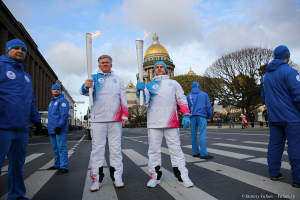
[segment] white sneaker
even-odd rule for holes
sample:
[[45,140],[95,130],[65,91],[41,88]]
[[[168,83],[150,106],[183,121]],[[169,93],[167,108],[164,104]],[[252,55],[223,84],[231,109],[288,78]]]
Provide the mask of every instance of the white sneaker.
[[90,188],[90,191],[93,192],[100,190],[99,189],[102,185],[102,183],[100,182],[94,182]]
[[118,188],[123,188],[124,186],[124,182],[123,184],[122,180],[115,180],[114,183],[115,187]]
[[153,188],[154,187],[162,181],[160,180],[156,180],[152,179],[147,183],[147,187],[152,187]]
[[188,188],[191,187],[193,187],[194,186],[193,181],[192,183],[189,179],[188,181],[179,182],[178,180],[178,183],[183,185]]

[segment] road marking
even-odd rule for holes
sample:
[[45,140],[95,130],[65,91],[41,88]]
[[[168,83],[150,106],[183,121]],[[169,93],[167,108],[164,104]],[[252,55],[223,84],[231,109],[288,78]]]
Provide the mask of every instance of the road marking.
[[[236,145],[221,143],[214,143],[211,145],[215,145],[229,147],[242,149],[251,150],[263,152],[267,152],[267,149],[265,148],[261,148],[246,146]],[[285,151],[282,153],[285,155],[287,155],[287,152]]]
[[[100,187],[99,191],[95,192],[91,192],[90,189],[91,184],[92,186],[92,180],[90,176],[90,170],[87,171],[87,173],[85,183],[82,200],[89,200],[108,199],[112,199],[116,200],[118,199],[117,196],[113,183],[110,177],[109,169],[104,167],[107,167],[107,163],[105,158],[104,157],[103,169],[104,177],[102,182],[102,186]],[[89,162],[88,169],[92,168],[90,166],[91,159]]]
[[221,138],[211,138],[214,139],[223,139]]
[[[24,180],[24,182],[26,190],[26,197],[29,198],[33,198],[34,196],[46,183],[57,171],[58,170],[48,170],[46,169],[52,166],[53,166],[54,160],[53,158],[52,160],[38,170],[44,170],[42,171],[37,171],[31,175],[31,176]],[[8,193],[7,193],[1,197],[0,200],[4,200],[7,199],[8,195]],[[68,159],[73,153],[73,151],[71,152],[70,153],[71,149],[68,153]],[[84,136],[76,143],[78,144],[83,140]]]
[[[255,156],[243,154],[227,151],[221,150],[210,148],[207,150],[211,153],[212,153],[225,156],[234,158],[238,159],[242,159],[254,157]],[[192,145],[185,145],[187,146],[182,146],[184,147],[192,149]],[[206,159],[201,159],[204,160]]]
[[194,164],[196,165],[215,172],[229,177],[234,179],[264,190],[268,191],[275,194],[282,195],[290,196],[294,195],[294,196],[298,197],[299,191],[299,189],[293,187],[289,184],[283,182],[277,181],[273,181],[268,178],[238,169],[213,162],[205,162],[203,163],[198,163]]
[[[177,180],[173,173],[161,167],[162,175],[163,173],[161,180],[162,180],[159,186],[166,190],[171,196],[177,200],[193,200],[197,199],[212,200],[216,200],[216,198],[201,190],[195,186],[191,188],[184,188],[186,187],[180,185]],[[131,149],[126,149],[122,150],[124,154],[130,158],[136,165],[144,165],[148,164],[148,159],[135,151]],[[148,167],[140,167],[144,172],[150,176],[148,172]],[[146,186],[146,179],[145,181],[145,188]]]
[[[257,144],[268,145],[269,143],[264,142],[260,142],[248,141],[243,141],[243,143],[253,144]],[[287,144],[284,145],[287,147]]]
[[228,139],[227,140],[232,141],[236,141],[238,140],[232,139]]
[[[246,161],[249,161],[262,164],[267,165],[268,165],[267,158],[257,158],[248,160]],[[286,170],[291,170],[291,166],[290,166],[289,162],[282,161],[281,166],[281,168],[288,169]]]
[[[194,157],[190,155],[186,154],[184,154],[185,160],[186,162],[190,163],[194,162],[205,161],[205,159],[201,159],[198,157]],[[161,147],[161,152],[169,155],[169,150],[167,148]],[[188,145],[186,146],[190,146],[192,145]]]
[[[25,159],[25,163],[23,164],[25,164],[35,159],[44,154],[45,153],[35,153],[37,154],[33,154],[31,155],[26,157]],[[8,171],[8,165],[3,167],[2,166],[1,172],[2,170],[1,176],[4,176],[2,175],[7,174],[7,172],[2,172],[4,171]]]

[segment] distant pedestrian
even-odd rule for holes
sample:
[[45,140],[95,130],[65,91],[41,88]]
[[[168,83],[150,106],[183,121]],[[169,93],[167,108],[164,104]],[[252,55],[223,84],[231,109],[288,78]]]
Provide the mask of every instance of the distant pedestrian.
[[263,128],[263,115],[261,110],[259,108],[258,113],[258,120],[257,120],[260,124],[260,128]]
[[269,125],[268,120],[268,116],[267,109],[268,108],[264,107],[263,115],[265,120],[266,126],[267,128]]
[[217,114],[216,119],[217,119],[218,127],[218,128],[222,128],[222,120],[219,114]]
[[52,93],[52,99],[49,105],[48,114],[48,131],[50,138],[51,144],[55,155],[54,164],[53,166],[48,168],[48,170],[58,170],[57,175],[65,174],[69,172],[68,159],[68,151],[66,146],[66,142],[68,129],[69,105],[68,101],[64,98],[64,94],[61,93],[61,86],[57,84],[54,84],[51,89]]
[[250,110],[249,119],[251,123],[251,128],[254,128],[255,115],[252,110],[251,112]]
[[230,113],[228,115],[228,119],[230,127],[230,129],[232,125],[233,127],[234,129],[234,122],[233,124],[234,120],[234,116]]
[[268,157],[269,173],[271,177],[271,180],[279,180],[284,177],[280,171],[282,160],[282,156],[287,138],[287,150],[292,172],[293,187],[300,188],[300,132],[299,134],[300,126],[300,76],[297,70],[290,67],[288,63],[290,59],[290,51],[286,46],[282,45],[275,48],[273,55],[274,59],[267,67],[267,71],[262,78],[261,87],[261,98],[263,103],[265,103],[268,110],[268,118],[270,126],[270,139],[268,147]]
[[[200,155],[200,159],[210,159],[214,157],[212,156],[207,153],[206,140],[206,134],[207,122],[208,120],[209,122],[212,117],[212,109],[210,101],[208,94],[200,90],[199,85],[201,85],[197,82],[193,82],[192,84],[192,88],[191,92],[187,96],[187,100],[190,112],[191,112],[190,117],[191,115],[191,136],[193,153],[193,157],[199,157]],[[199,126],[200,132],[200,141],[201,155],[199,152],[199,146],[197,136],[198,128]]]
[[[1,169],[6,156],[7,156],[9,164],[8,167],[8,174],[7,179],[8,195],[7,199],[23,199],[26,192],[23,176],[23,166],[25,161],[26,151],[28,140],[29,124],[30,122],[34,124],[36,128],[36,133],[41,133],[42,128],[40,115],[35,105],[35,100],[32,85],[32,81],[30,75],[24,71],[24,60],[27,52],[27,48],[24,42],[18,39],[14,39],[7,42],[6,47],[6,54],[0,57],[0,105],[1,109],[0,113],[1,117],[0,122],[0,177],[1,175]],[[1,185],[2,189],[7,186]]]
[[242,117],[242,129],[245,128],[247,129],[248,127],[248,122],[246,112],[245,113]]

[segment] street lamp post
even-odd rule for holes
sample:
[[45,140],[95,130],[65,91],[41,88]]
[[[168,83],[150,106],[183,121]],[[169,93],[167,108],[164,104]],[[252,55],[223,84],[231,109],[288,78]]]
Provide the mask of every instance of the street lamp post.
[[75,105],[75,129],[77,129],[76,122],[76,110],[77,112],[76,107],[76,103]]

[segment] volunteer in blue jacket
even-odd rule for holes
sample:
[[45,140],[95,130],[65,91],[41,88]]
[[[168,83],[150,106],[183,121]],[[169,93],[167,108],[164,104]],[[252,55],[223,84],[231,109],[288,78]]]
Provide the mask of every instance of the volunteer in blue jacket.
[[267,110],[270,129],[270,139],[268,147],[268,158],[269,172],[272,180],[280,180],[284,176],[280,173],[281,161],[286,139],[288,140],[288,146],[287,150],[292,172],[293,187],[300,188],[300,108],[300,75],[296,70],[290,67],[288,63],[290,59],[290,51],[286,46],[283,45],[276,47],[273,54],[274,60],[268,64],[267,71],[262,78],[261,87],[261,94],[262,102],[266,103]]
[[26,151],[28,140],[29,122],[35,124],[37,133],[41,131],[41,119],[37,107],[36,109],[32,85],[32,81],[30,75],[24,71],[24,66],[23,62],[27,52],[27,46],[20,39],[14,39],[7,42],[6,47],[6,54],[0,57],[0,136],[0,177],[1,175],[1,169],[5,158],[7,155],[9,161],[8,172],[8,199],[23,199],[26,192],[23,176],[23,165],[25,161]]
[[[212,109],[208,94],[200,90],[199,85],[200,84],[196,81],[192,83],[192,88],[191,92],[187,96],[187,100],[190,112],[191,112],[190,117],[191,115],[191,136],[193,153],[193,157],[199,157],[200,155],[200,159],[211,159],[214,157],[207,153],[206,140],[206,134],[207,122],[208,120],[209,122],[212,117]],[[199,146],[197,136],[198,126],[200,130],[200,139],[201,155],[199,152]]]
[[52,170],[58,170],[57,175],[64,174],[69,172],[68,161],[68,151],[66,145],[66,140],[68,129],[69,105],[68,101],[65,99],[63,94],[61,94],[61,86],[57,84],[54,84],[51,89],[53,95],[52,100],[49,105],[48,114],[48,131],[50,138],[51,143],[55,156],[54,165],[47,169]]

